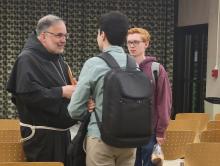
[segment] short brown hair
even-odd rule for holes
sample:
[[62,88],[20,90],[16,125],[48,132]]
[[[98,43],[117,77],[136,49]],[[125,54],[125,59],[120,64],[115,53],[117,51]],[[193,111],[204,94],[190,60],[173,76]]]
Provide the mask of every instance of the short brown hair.
[[128,35],[131,34],[136,34],[134,33],[140,34],[143,41],[145,42],[149,42],[151,37],[150,33],[145,29],[141,28],[132,28],[128,30]]

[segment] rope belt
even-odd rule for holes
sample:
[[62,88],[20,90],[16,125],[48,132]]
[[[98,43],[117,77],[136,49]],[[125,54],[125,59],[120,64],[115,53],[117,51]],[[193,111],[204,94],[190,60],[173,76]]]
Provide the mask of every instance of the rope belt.
[[20,138],[22,139],[19,141],[24,142],[31,139],[35,134],[35,130],[38,129],[55,130],[53,131],[67,131],[71,128],[64,129],[52,127],[44,126],[35,126],[28,124],[27,124],[20,122],[20,126],[27,127],[31,129],[31,134],[28,136],[24,138]]

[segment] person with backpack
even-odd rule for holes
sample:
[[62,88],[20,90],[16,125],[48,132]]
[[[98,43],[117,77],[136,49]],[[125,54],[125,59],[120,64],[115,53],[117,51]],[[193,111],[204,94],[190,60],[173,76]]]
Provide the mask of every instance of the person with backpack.
[[129,52],[135,59],[138,64],[140,69],[147,75],[147,77],[151,79],[153,83],[153,93],[152,112],[153,110],[152,116],[154,133],[151,138],[148,144],[141,146],[137,148],[135,166],[151,166],[155,165],[151,161],[151,156],[153,149],[154,145],[158,143],[160,145],[164,144],[165,138],[165,131],[168,125],[170,118],[172,103],[172,93],[170,84],[167,73],[162,65],[160,63],[158,69],[151,65],[159,64],[155,62],[157,58],[145,54],[146,49],[149,47],[150,35],[148,31],[142,28],[132,28],[128,30],[127,41],[127,45]]
[[[80,73],[78,83],[70,102],[68,109],[70,116],[75,119],[81,119],[87,115],[86,103],[91,96],[95,102],[95,111],[92,112],[91,115],[87,130],[87,135],[85,143],[86,149],[86,166],[99,166],[103,165],[110,166],[133,166],[135,160],[136,148],[132,147],[117,147],[106,143],[101,139],[100,124],[97,120],[97,116],[102,121],[103,103],[103,91],[104,77],[108,71],[112,70],[105,61],[99,57],[95,56],[87,60],[84,65]],[[127,61],[127,56],[125,52],[122,47],[126,39],[127,34],[129,25],[128,19],[125,15],[118,11],[112,11],[103,15],[102,15],[99,21],[98,27],[97,41],[100,51],[108,56],[112,56],[113,59],[117,62],[120,67],[126,67]]]

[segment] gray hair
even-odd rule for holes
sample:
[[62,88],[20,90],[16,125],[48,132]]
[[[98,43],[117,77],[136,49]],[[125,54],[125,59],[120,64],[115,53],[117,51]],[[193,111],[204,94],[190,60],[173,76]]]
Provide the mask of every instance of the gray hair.
[[56,23],[60,21],[63,21],[64,23],[64,20],[57,16],[49,14],[50,15],[47,15],[43,17],[38,21],[36,29],[37,36],[38,36],[43,32],[44,32],[50,27]]

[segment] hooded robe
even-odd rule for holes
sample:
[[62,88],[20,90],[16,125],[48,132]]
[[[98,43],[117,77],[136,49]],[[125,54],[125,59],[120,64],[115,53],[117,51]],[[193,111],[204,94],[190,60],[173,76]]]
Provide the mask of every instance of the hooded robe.
[[[62,97],[62,87],[70,83],[68,75],[67,66],[60,55],[50,54],[37,38],[35,33],[32,33],[26,43],[22,51],[18,57],[14,65],[7,84],[7,89],[12,95],[12,102],[15,104],[18,111],[20,121],[23,123],[35,126],[44,126],[53,127],[61,129],[65,129],[70,127],[77,122],[71,118],[68,113],[67,106],[70,100]],[[65,131],[58,131],[43,129],[36,129],[34,136],[30,139],[24,142],[23,145],[25,154],[28,161],[59,161],[65,163],[65,166],[71,165],[71,161],[66,156],[66,150],[70,140],[70,134],[69,130]],[[28,137],[31,133],[31,129],[27,127],[21,127],[21,133],[22,137]]]

